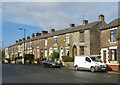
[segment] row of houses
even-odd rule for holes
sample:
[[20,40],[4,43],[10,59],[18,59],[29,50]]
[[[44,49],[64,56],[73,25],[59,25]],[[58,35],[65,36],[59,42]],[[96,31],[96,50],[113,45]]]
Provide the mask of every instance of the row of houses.
[[104,15],[102,14],[98,16],[98,20],[94,22],[89,23],[88,20],[83,20],[82,25],[76,26],[74,25],[76,24],[70,24],[70,27],[66,29],[56,31],[55,29],[51,29],[51,31],[49,34],[48,31],[42,31],[42,33],[34,33],[26,38],[20,39],[14,44],[5,48],[5,54],[6,58],[8,58],[12,56],[16,57],[19,56],[23,56],[24,53],[29,54],[34,54],[35,58],[41,60],[46,57],[47,59],[53,52],[54,51],[59,51],[60,55],[59,59],[63,60],[62,59],[62,56],[66,55],[67,56],[75,57],[77,55],[101,55],[101,59],[113,70],[119,70],[120,66],[120,29],[120,25],[119,21],[120,19],[116,19],[111,22],[108,24],[107,25],[104,19]]

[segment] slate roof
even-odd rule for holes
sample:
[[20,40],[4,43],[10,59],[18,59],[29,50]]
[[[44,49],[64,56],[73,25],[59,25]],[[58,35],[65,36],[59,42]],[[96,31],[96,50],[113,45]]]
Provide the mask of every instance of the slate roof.
[[[91,28],[96,25],[100,23],[99,21],[94,21],[96,22],[89,23],[85,25],[76,26],[74,27],[61,30],[56,31],[52,33],[48,33],[43,35],[32,38],[29,39],[21,42],[16,43],[12,45],[11,46],[23,43],[23,42],[36,40],[39,39],[41,39],[49,37],[56,36],[68,33],[76,32],[79,31],[83,31]],[[9,45],[8,47],[10,47]]]
[[102,30],[111,28],[115,27],[120,26],[120,18],[116,19],[110,22],[106,27],[101,29]]

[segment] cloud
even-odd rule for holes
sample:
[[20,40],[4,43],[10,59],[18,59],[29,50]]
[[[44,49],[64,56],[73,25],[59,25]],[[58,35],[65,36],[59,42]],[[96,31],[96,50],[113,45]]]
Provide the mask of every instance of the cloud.
[[[70,3],[58,3],[52,2],[54,3],[48,2],[44,2],[46,3],[41,2],[37,3],[39,2],[16,2],[12,3],[4,2],[3,5],[3,21],[9,21],[20,24],[24,24],[33,26],[37,26],[43,29],[47,29],[47,30],[51,28],[51,27],[57,29],[57,30],[61,29],[65,29],[65,28],[69,27],[69,24],[74,23],[77,25],[78,25],[82,22],[83,18],[83,13],[85,16],[84,20],[85,19],[87,19],[91,21],[97,20],[98,12],[97,14],[97,9],[102,9],[103,13],[104,13],[108,15],[108,13],[112,13],[118,10],[114,10],[115,7],[111,8],[113,3],[106,3],[106,6],[103,5],[103,3]],[[112,12],[109,10],[113,9],[113,11]],[[111,17],[114,17],[114,15],[111,15]],[[107,12],[105,11],[108,10]]]

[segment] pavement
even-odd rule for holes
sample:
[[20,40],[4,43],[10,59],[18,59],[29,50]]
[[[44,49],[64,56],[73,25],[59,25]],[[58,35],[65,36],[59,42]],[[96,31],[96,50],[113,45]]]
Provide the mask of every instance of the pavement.
[[[106,73],[114,74],[118,74],[119,76],[120,72],[118,71],[109,71]],[[63,67],[66,68],[64,69],[75,70],[75,68],[73,67],[68,68],[70,67]]]

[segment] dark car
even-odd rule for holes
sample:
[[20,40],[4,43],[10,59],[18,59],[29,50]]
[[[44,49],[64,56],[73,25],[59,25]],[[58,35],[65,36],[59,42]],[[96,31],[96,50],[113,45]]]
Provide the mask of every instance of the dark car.
[[60,67],[60,63],[59,65],[58,63],[51,60],[46,60],[42,61],[43,68],[44,67],[52,67],[50,68],[56,67]]

